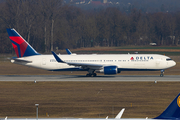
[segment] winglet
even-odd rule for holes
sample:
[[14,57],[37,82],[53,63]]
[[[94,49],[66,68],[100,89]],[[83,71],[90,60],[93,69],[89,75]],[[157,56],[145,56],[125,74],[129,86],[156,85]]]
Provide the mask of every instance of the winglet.
[[122,116],[125,109],[124,107],[118,114],[115,118],[116,119],[121,119]]
[[60,59],[55,52],[51,51],[57,62],[64,63],[66,63]]
[[68,49],[66,47],[66,50],[67,54],[71,55],[73,53]]

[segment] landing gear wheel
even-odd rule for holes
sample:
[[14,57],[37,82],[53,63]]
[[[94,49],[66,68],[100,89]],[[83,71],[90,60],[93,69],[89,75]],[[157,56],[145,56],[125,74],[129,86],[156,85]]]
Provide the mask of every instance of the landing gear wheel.
[[163,77],[164,75],[165,74],[160,74],[160,77]]
[[96,77],[98,75],[95,73],[93,73],[93,77]]
[[164,75],[164,70],[161,70],[160,78],[161,77],[165,76]]
[[89,68],[87,75],[86,73],[86,77],[96,77],[97,75],[97,74],[93,72],[96,70],[90,69]]
[[86,77],[91,77],[93,75],[91,74],[86,74]]
[[91,74],[89,73],[85,75],[87,76],[85,77],[96,77],[98,75],[95,73]]

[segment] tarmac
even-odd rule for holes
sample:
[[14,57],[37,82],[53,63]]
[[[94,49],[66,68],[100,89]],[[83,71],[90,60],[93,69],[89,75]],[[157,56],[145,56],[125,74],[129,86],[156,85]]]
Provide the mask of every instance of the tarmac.
[[109,82],[113,81],[112,82],[118,81],[119,82],[139,82],[152,81],[156,82],[158,81],[162,81],[175,82],[180,81],[180,75],[164,75],[164,77],[160,77],[159,75],[119,75],[109,76],[105,75],[94,77],[88,77],[81,75],[0,75],[0,81],[10,81],[8,82],[16,81],[21,81],[26,82],[30,81],[35,82],[54,81],[67,81],[84,82],[101,82],[105,81]]

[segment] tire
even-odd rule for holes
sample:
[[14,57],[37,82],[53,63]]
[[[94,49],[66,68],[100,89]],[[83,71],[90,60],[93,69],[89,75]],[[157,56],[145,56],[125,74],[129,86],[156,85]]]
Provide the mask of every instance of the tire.
[[160,77],[163,77],[165,75],[161,74],[160,73]]

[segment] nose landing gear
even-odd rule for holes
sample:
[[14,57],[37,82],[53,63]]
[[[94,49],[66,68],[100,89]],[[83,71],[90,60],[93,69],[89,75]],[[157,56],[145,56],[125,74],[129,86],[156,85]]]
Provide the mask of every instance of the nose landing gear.
[[161,70],[160,78],[161,77],[165,76],[164,75],[164,70]]

